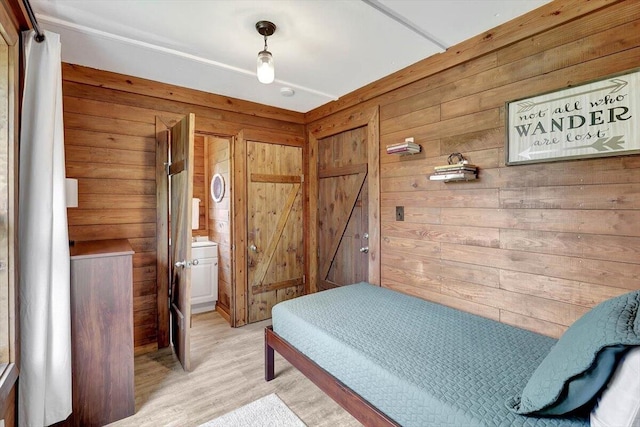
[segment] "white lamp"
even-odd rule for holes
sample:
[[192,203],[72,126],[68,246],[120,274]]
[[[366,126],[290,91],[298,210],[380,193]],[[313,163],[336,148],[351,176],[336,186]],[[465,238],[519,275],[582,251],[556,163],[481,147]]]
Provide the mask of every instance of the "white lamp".
[[65,195],[66,207],[71,208],[78,207],[78,183],[77,179],[71,178],[65,178]]
[[256,23],[256,29],[264,38],[264,49],[258,53],[257,64],[257,77],[260,82],[264,84],[269,84],[273,82],[275,77],[275,72],[273,56],[268,50],[267,41],[267,37],[273,35],[276,29],[276,25],[268,21],[260,21]]
[[259,81],[264,84],[269,84],[273,82],[275,77],[274,63],[272,54],[266,50],[259,52],[257,60],[257,76]]

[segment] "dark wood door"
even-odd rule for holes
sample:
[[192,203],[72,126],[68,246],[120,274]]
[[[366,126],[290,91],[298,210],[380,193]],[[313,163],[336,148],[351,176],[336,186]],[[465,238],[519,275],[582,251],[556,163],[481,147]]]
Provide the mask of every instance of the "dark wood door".
[[194,114],[189,114],[171,128],[170,151],[170,167],[169,171],[170,179],[170,225],[171,247],[169,260],[171,283],[170,288],[171,340],[175,352],[183,367],[186,371],[190,371],[190,343],[191,291],[191,231],[193,183],[193,159],[195,118]]
[[368,280],[368,186],[367,127],[360,127],[318,141],[318,259],[318,291],[335,287]]
[[302,295],[304,291],[304,243],[302,209],[302,151],[301,147],[247,141],[247,235],[248,319],[249,323],[271,318],[271,309],[276,303]]

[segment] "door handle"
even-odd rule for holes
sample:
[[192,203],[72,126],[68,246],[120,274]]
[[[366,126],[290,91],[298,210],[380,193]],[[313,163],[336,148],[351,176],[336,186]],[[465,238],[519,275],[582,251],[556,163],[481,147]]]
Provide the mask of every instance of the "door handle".
[[251,244],[249,247],[250,250],[254,252],[257,252],[257,248],[255,244]]
[[184,261],[186,260],[181,261],[177,261],[174,265],[176,268],[181,268],[179,267],[186,268],[184,267],[188,268],[192,266],[193,265],[197,265],[199,264],[199,260],[198,259],[194,259],[191,261]]
[[367,247],[362,247],[358,250],[362,253],[367,253],[369,252],[369,248]]

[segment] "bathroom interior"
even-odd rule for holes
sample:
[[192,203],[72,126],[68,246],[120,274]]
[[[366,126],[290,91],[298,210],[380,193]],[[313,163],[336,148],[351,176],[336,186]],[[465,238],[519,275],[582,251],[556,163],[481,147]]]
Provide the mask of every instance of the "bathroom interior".
[[[230,161],[230,151],[231,141],[226,137],[196,134],[194,140],[193,206],[192,227],[192,258],[198,260],[198,264],[191,267],[191,313],[196,314],[216,310],[228,321],[230,312],[231,276],[231,239],[230,202],[231,198]],[[213,179],[215,175],[218,187],[214,201]]]

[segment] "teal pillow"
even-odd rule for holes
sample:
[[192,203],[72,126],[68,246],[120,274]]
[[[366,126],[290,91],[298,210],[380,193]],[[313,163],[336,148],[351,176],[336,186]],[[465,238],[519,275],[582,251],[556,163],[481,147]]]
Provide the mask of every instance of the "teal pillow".
[[640,290],[602,302],[580,318],[567,330],[534,372],[520,395],[510,398],[506,403],[510,410],[518,414],[533,415],[558,415],[565,414],[579,408],[592,400],[606,384],[615,369],[617,361],[625,350],[630,346],[640,345]]

